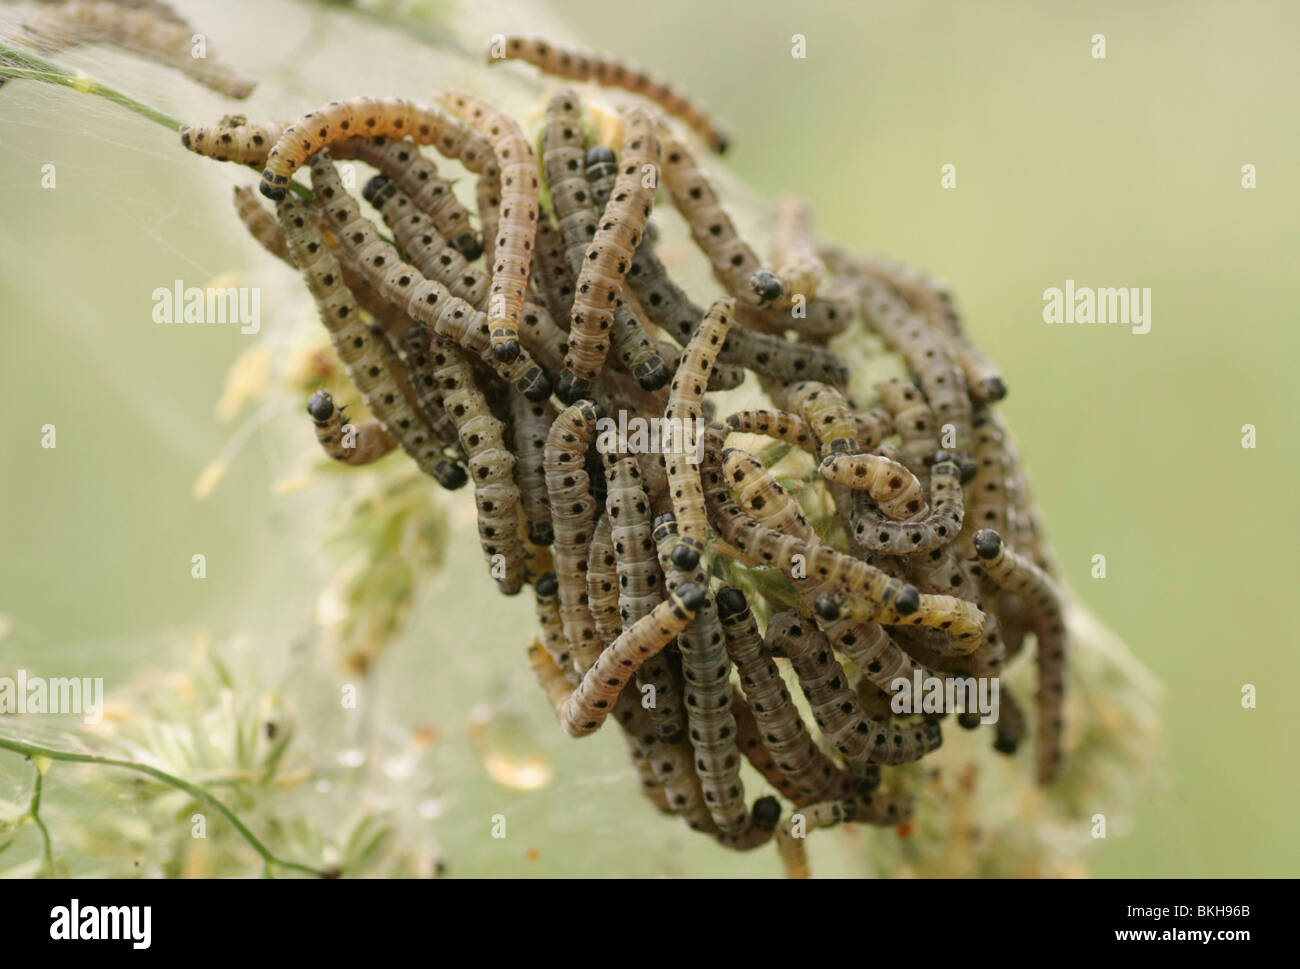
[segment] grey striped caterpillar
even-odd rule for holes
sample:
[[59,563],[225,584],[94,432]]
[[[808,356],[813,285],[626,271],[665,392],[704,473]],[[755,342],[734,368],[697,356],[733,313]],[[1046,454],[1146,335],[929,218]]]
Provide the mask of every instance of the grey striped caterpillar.
[[689,623],[706,599],[706,589],[694,583],[685,583],[614,641],[598,657],[577,686],[557,708],[557,715],[565,732],[574,737],[585,736],[596,731],[608,716],[624,686],[645,659],[661,650]]
[[447,91],[439,96],[441,103],[487,137],[496,157],[501,186],[499,218],[493,255],[492,298],[488,311],[493,351],[499,359],[508,362],[516,358],[521,350],[518,340],[519,319],[527,290],[539,212],[539,178],[536,158],[531,145],[516,122],[509,115],[484,101],[463,92]]
[[[715,301],[686,347],[670,386],[670,396],[664,415],[667,420],[678,420],[693,427],[702,417],[702,398],[718,353],[729,330],[734,312],[734,301],[727,299]],[[704,549],[707,533],[707,520],[698,467],[690,463],[684,451],[665,452],[665,461],[671,498],[679,535],[679,543],[672,553],[673,562],[680,568],[688,570],[695,568]]]
[[356,203],[344,189],[328,153],[320,152],[311,160],[312,183],[328,223],[334,227],[343,249],[353,254],[358,268],[381,296],[405,309],[408,318],[426,323],[441,335],[450,337],[467,350],[477,354],[504,379],[512,383],[531,400],[545,399],[550,393],[550,381],[528,354],[522,352],[511,362],[503,362],[489,350],[488,325],[483,315],[436,280],[429,280],[401,259],[394,247],[380,238],[373,224],[362,216]]
[[[543,164],[557,219],[566,261],[574,278],[580,278],[584,270],[587,253],[600,225],[600,214],[593,205],[591,188],[586,181],[581,102],[572,90],[559,91],[548,103],[542,137]],[[569,356],[579,354],[587,362],[598,356],[603,362],[612,345],[625,368],[634,375],[645,390],[656,390],[667,382],[668,374],[639,316],[640,308],[628,292],[616,299],[610,324],[606,329],[580,330],[578,336],[570,331]],[[574,400],[589,392],[592,379],[567,368],[558,380],[556,391],[562,400]],[[580,305],[575,288],[568,320]]]
[[912,815],[913,801],[907,795],[874,794],[834,801],[826,801],[800,808],[778,826],[775,836],[786,879],[807,879],[811,877],[805,846],[807,832],[815,829],[832,827],[842,823],[863,823],[877,825],[899,825]]
[[[534,578],[535,604],[536,613],[542,632],[540,642],[552,662],[571,686],[580,682],[580,675],[575,668],[560,616],[558,594],[558,581],[553,571]],[[543,671],[534,664],[534,668],[541,677]]]
[[139,55],[150,61],[176,70],[200,84],[228,97],[242,100],[251,94],[257,82],[247,78],[214,57],[205,45],[203,56],[193,56],[194,28],[173,12],[168,16],[159,16],[161,5],[133,6],[105,0],[69,0],[59,6],[43,10],[24,24],[13,39],[46,54],[88,43],[107,44]]
[[817,800],[829,791],[840,773],[837,767],[819,748],[810,735],[772,659],[764,653],[762,639],[747,601],[740,590],[728,587],[718,591],[716,598],[719,618],[724,632],[727,653],[739,672],[741,686],[763,747],[768,752],[782,779],[791,786],[790,799]]
[[579,81],[594,81],[602,85],[620,88],[647,98],[668,113],[680,118],[704,138],[712,150],[721,154],[728,146],[728,137],[716,121],[669,82],[660,79],[639,66],[623,62],[608,54],[589,51],[581,52],[562,48],[545,41],[514,36],[505,37],[493,36],[487,52],[487,62],[491,64],[504,59],[522,60],[539,68],[544,73]]
[[589,608],[601,642],[606,645],[614,641],[622,630],[619,612],[619,595],[616,562],[611,536],[612,525],[609,514],[602,514],[597,521],[588,550],[588,563],[586,575]]
[[667,743],[656,739],[647,713],[630,692],[625,690],[615,703],[615,715],[626,732],[635,739],[650,765],[656,779],[664,789],[670,808],[693,830],[717,835],[717,830],[704,803],[699,781],[692,767],[689,743]]
[[[433,339],[424,323],[416,323],[408,329],[404,342],[405,360],[420,411],[444,444],[459,447],[459,433],[455,423],[447,413],[441,387],[437,378],[432,353]],[[447,339],[439,336],[438,341]]]
[[972,432],[971,403],[964,373],[954,360],[948,342],[924,320],[911,311],[902,300],[881,283],[864,276],[858,276],[857,290],[861,311],[869,326],[882,337],[887,347],[902,357],[917,379],[939,423],[953,425],[956,450],[970,451]]
[[640,244],[653,203],[662,153],[654,119],[645,111],[633,110],[624,116],[625,143],[615,184],[578,272],[572,315],[566,369],[578,379],[590,383],[601,370],[608,344],[594,338],[613,327],[613,316],[632,257]]
[[461,445],[468,459],[469,474],[474,483],[480,544],[491,573],[504,595],[515,595],[524,582],[525,560],[520,535],[522,509],[520,494],[514,480],[515,456],[505,444],[503,423],[490,412],[486,399],[475,383],[472,369],[460,350],[453,346],[431,347],[431,357],[445,410],[457,428]]
[[[823,347],[788,340],[776,335],[735,327],[728,335],[719,359],[721,363],[734,363],[781,380],[812,379],[843,386],[848,380],[848,368],[837,355]],[[651,240],[647,237],[634,257],[628,272],[628,281],[650,319],[667,332],[682,346],[687,343],[704,314],[671,279],[655,252]]]
[[816,296],[817,289],[827,269],[817,256],[811,241],[812,231],[812,214],[806,201],[787,196],[776,202],[777,224],[772,247],[772,261],[788,300],[797,294],[809,300]]
[[730,216],[722,206],[710,181],[692,152],[665,127],[662,131],[663,178],[676,207],[686,221],[695,242],[709,259],[716,277],[729,293],[743,303],[766,306],[779,302],[783,297],[782,285],[775,274],[762,266],[751,247],[739,234]]
[[601,646],[589,607],[586,587],[587,551],[595,521],[596,506],[586,465],[587,449],[601,413],[593,402],[584,400],[571,405],[559,414],[551,425],[544,451],[545,478],[551,507],[554,536],[553,553],[559,585],[560,607],[566,635],[580,672],[586,672],[599,654]]
[[[695,756],[695,765],[707,805],[719,830],[725,834],[735,834],[743,829],[747,818],[743,784],[739,775],[740,757],[735,742],[735,723],[730,710],[730,664],[725,649],[724,637],[712,597],[706,594],[693,622],[682,631],[679,641],[688,732]],[[671,556],[677,542],[676,524],[671,512],[655,518],[652,533],[669,592],[693,581],[707,590],[707,578],[702,568],[682,569],[674,563]]]
[[314,297],[320,317],[347,372],[371,412],[425,473],[437,478],[443,474],[444,456],[433,432],[415,411],[410,401],[397,389],[405,385],[406,377],[396,375],[401,363],[388,348],[382,336],[373,333],[362,321],[355,301],[343,282],[338,263],[330,252],[304,204],[292,198],[285,198],[278,206],[278,217],[293,258]]
[[1037,639],[1036,663],[1038,676],[1036,738],[1039,783],[1049,783],[1058,773],[1063,757],[1063,707],[1065,686],[1067,635],[1060,595],[1052,581],[1043,570],[1023,556],[1007,548],[1002,538],[996,531],[985,529],[975,533],[974,544],[981,570],[1001,589],[1018,594],[1025,604],[1029,621]]
[[373,418],[356,425],[350,423],[343,407],[336,407],[330,394],[323,389],[314,393],[308,401],[307,410],[314,423],[317,439],[325,453],[337,461],[358,466],[372,463],[390,453],[397,445],[379,421]]
[[425,214],[442,237],[469,262],[483,254],[483,244],[472,228],[469,213],[456,197],[451,182],[439,175],[437,166],[420,151],[418,145],[403,139],[357,137],[337,143],[330,149],[334,158],[356,158],[374,167],[407,196],[416,209]]
[[[468,264],[467,259],[452,246],[434,224],[432,218],[422,211],[383,174],[368,180],[362,194],[381,214],[394,233],[395,241],[412,265],[427,278],[441,282],[454,295],[466,301],[480,311],[486,310],[490,300],[491,279],[487,274]],[[565,338],[548,313],[539,305],[526,300],[521,314],[519,337],[526,351],[548,371],[557,373],[562,365],[562,355]]]
[[264,164],[268,153],[278,140],[288,123],[278,122],[250,125],[244,115],[226,115],[214,126],[182,126],[179,131],[183,147],[197,154],[217,160],[250,165]]
[[773,616],[768,626],[766,638],[770,649],[778,649],[790,660],[822,733],[851,766],[857,768],[871,764],[894,765],[916,761],[943,743],[938,723],[895,725],[877,723],[866,716],[825,635],[809,622],[788,611]]
[[859,494],[870,496],[886,518],[855,502],[852,515],[855,540],[863,547],[882,554],[904,555],[928,552],[952,541],[961,531],[964,515],[960,468],[954,455],[939,450],[931,473],[929,505],[921,496],[917,479],[901,465],[875,455],[832,455],[823,460],[819,470],[827,479],[851,486],[861,481]]
[[806,301],[795,294],[795,303],[792,307],[753,305],[745,302],[738,306],[738,316],[740,324],[749,329],[779,335],[787,330],[794,331],[801,339],[823,342],[847,330],[855,318],[852,301],[844,297],[837,289]]
[[1007,386],[999,368],[986,356],[969,342],[963,331],[961,314],[947,284],[926,273],[881,257],[870,257],[860,260],[864,271],[892,285],[914,309],[924,314],[933,326],[947,334],[954,357],[965,373],[972,400],[982,403],[998,402],[1006,396]]
[[252,237],[268,252],[290,266],[294,265],[285,236],[276,217],[269,212],[259,203],[255,192],[246,186],[239,186],[234,189],[233,196],[237,215]]
[[[652,535],[649,499],[640,483],[641,475],[635,457],[611,455],[607,457],[607,509],[613,526],[611,536],[614,548],[619,586],[619,610],[623,629],[632,625],[663,599],[665,589]],[[680,678],[663,652],[646,661],[637,672],[637,687],[643,697],[648,686],[654,701],[647,710],[657,736],[669,743],[676,743],[685,736],[684,716],[680,704]]]
[[549,546],[555,540],[544,470],[544,453],[549,430],[556,417],[556,410],[549,400],[529,401],[522,394],[512,390],[510,401],[512,439],[516,458],[516,477],[527,522],[529,540],[538,546]]
[[[544,214],[539,220],[538,231],[532,276],[532,283],[554,321],[562,325],[570,319],[573,297],[573,277],[567,265],[562,238]],[[561,357],[565,348],[561,347]]]

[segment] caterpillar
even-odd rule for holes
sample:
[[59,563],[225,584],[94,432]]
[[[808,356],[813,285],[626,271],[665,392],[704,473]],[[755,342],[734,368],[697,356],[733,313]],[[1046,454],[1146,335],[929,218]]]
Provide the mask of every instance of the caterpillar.
[[[465,300],[480,311],[486,310],[490,299],[491,278],[469,264],[466,258],[451,246],[429,216],[417,208],[408,196],[383,174],[368,180],[362,195],[378,210],[394,233],[395,241],[414,267],[426,277],[442,283],[455,296]],[[562,365],[562,350],[565,338],[545,309],[531,301],[526,301],[521,312],[519,335],[525,350],[548,371],[557,372]]]
[[616,181],[577,274],[566,368],[577,379],[590,383],[601,370],[608,344],[595,338],[613,326],[613,315],[631,259],[640,244],[653,203],[663,154],[653,118],[645,111],[633,110],[624,115],[625,142]]
[[776,840],[785,876],[790,879],[808,879],[812,875],[808,863],[805,844],[807,832],[821,828],[833,827],[841,823],[863,823],[877,825],[895,825],[903,823],[912,815],[913,801],[907,795],[875,794],[818,803],[801,808],[777,827]]
[[[703,394],[718,353],[730,327],[734,308],[733,300],[721,299],[713,304],[686,348],[670,386],[669,401],[664,413],[666,421],[680,420],[682,428],[693,427],[702,419]],[[707,521],[698,468],[689,462],[684,451],[669,452],[665,450],[665,463],[670,491],[679,534],[679,543],[672,553],[672,560],[680,568],[687,570],[695,568],[703,551],[707,533]]]
[[274,122],[262,124],[250,124],[244,115],[226,115],[215,126],[181,126],[179,131],[183,147],[197,154],[217,160],[249,165],[263,165],[271,148],[276,144],[288,123]]
[[[788,340],[776,335],[735,327],[729,333],[719,358],[720,363],[735,364],[781,380],[811,379],[842,386],[848,382],[848,368],[838,356],[826,348]],[[671,279],[655,252],[651,240],[647,237],[633,258],[628,273],[628,280],[634,293],[650,319],[683,346],[687,343],[704,314]]]
[[370,411],[425,473],[439,479],[444,473],[443,456],[434,435],[403,394],[393,390],[405,380],[397,381],[393,368],[400,365],[381,337],[371,332],[362,321],[354,299],[343,283],[338,262],[330,252],[304,204],[291,197],[279,202],[277,214],[293,258],[314,297],[319,314],[330,335],[331,341],[346,370]]
[[[735,723],[730,711],[730,664],[725,650],[724,637],[712,597],[707,594],[693,622],[684,629],[679,639],[688,734],[695,753],[695,764],[707,805],[719,830],[728,835],[742,830],[746,817],[743,784],[739,776],[740,757],[735,742]],[[707,590],[707,578],[702,568],[682,569],[671,558],[677,540],[676,523],[670,512],[655,518],[652,536],[658,551],[668,592],[693,581]]]
[[806,562],[808,577],[843,587],[861,601],[859,607],[863,612],[892,618],[896,615],[928,618],[922,607],[929,605],[916,589],[866,563],[847,556],[817,542],[801,513],[759,461],[744,451],[729,449],[722,454],[722,471],[728,483],[736,493],[740,507],[751,513],[761,511],[773,524],[762,524],[753,520],[749,544],[762,560],[781,569],[794,581],[800,580],[794,565],[800,555]]
[[607,645],[617,638],[622,629],[619,611],[619,595],[616,562],[611,536],[612,524],[609,514],[602,514],[596,523],[588,549],[588,560],[586,578],[589,608],[601,642]]
[[[445,445],[451,445],[459,449],[459,432],[455,423],[447,413],[441,387],[438,381],[431,352],[434,341],[424,323],[415,323],[408,329],[405,339],[405,361],[416,398],[419,410]],[[446,340],[439,336],[438,341]]]
[[[765,559],[760,547],[780,540],[780,533],[764,528],[730,498],[722,468],[722,456],[727,436],[727,427],[712,422],[705,429],[701,478],[710,520],[721,536],[751,565],[793,563],[794,549]],[[888,691],[899,676],[910,680],[919,669],[925,677],[932,674],[916,665],[878,624],[842,620],[825,625],[826,636],[877,686]],[[827,581],[801,569],[797,577],[805,600],[813,599]],[[790,542],[814,543],[815,535],[810,525],[802,521]],[[772,496],[789,501],[788,496],[778,486]],[[796,578],[794,569],[784,570],[787,577]]]
[[474,483],[479,537],[484,556],[501,592],[507,595],[517,594],[523,583],[525,567],[524,552],[520,539],[521,497],[513,477],[516,462],[514,454],[506,447],[503,424],[490,412],[486,399],[475,383],[472,369],[458,348],[451,346],[431,347],[431,357],[445,410],[457,428],[461,445],[468,459],[469,473]]
[[542,631],[540,643],[555,666],[571,685],[576,685],[581,678],[574,666],[573,659],[568,646],[559,609],[558,581],[554,572],[547,572],[535,578],[534,585],[536,614]]
[[586,672],[602,649],[588,605],[585,578],[588,546],[595,520],[596,502],[591,492],[591,482],[585,466],[588,445],[601,412],[594,402],[582,400],[563,410],[551,424],[544,453],[545,478],[551,506],[554,537],[553,552],[559,584],[560,606],[566,635],[580,672]]
[[725,422],[730,432],[758,434],[788,443],[816,456],[819,452],[815,436],[806,421],[797,415],[782,411],[760,409],[739,411],[727,416]]
[[[743,383],[745,376],[745,370],[739,366],[717,362],[710,374],[706,392],[718,392],[734,389]],[[667,341],[657,341],[659,353],[666,369],[670,374],[676,372],[682,358],[682,350]]]
[[915,386],[899,378],[892,378],[876,383],[875,388],[892,418],[893,426],[900,436],[900,461],[916,475],[921,484],[926,484],[928,473],[927,463],[939,447],[938,429],[932,409]]
[[544,453],[549,430],[556,417],[556,410],[549,400],[530,401],[518,392],[512,391],[510,398],[511,429],[516,459],[516,477],[527,522],[528,539],[538,546],[550,546],[555,539],[544,469]]
[[589,51],[579,52],[558,47],[546,41],[515,36],[504,37],[495,34],[488,48],[487,63],[491,64],[508,59],[522,60],[537,67],[544,73],[579,81],[594,81],[602,85],[620,88],[647,98],[668,113],[682,119],[706,141],[712,150],[720,154],[726,151],[729,140],[720,124],[670,83],[656,77],[638,65],[623,62],[608,54]]
[[871,275],[889,284],[916,310],[924,314],[933,326],[947,334],[952,354],[965,374],[972,399],[980,404],[1001,401],[1007,394],[1007,385],[999,368],[985,355],[970,343],[964,335],[960,312],[947,284],[927,274],[893,261],[875,257],[861,259],[862,268]]
[[317,439],[325,453],[335,460],[357,466],[372,463],[390,453],[397,445],[379,421],[373,418],[356,425],[349,423],[344,407],[336,407],[329,392],[321,390],[314,393],[308,401],[307,410],[315,425]]
[[358,137],[409,138],[415,145],[433,145],[445,157],[457,160],[470,171],[481,176],[498,170],[490,144],[480,134],[440,109],[401,99],[358,98],[330,103],[306,115],[283,130],[279,139],[268,153],[259,189],[263,195],[274,201],[280,201],[295,172],[320,152],[338,142]]
[[1023,556],[1007,548],[1001,536],[990,528],[975,533],[974,544],[980,568],[1000,589],[1018,594],[1025,604],[1030,624],[1037,638],[1036,664],[1038,676],[1036,741],[1039,783],[1047,784],[1056,777],[1063,759],[1063,706],[1065,686],[1067,635],[1060,595],[1052,581],[1043,570]]
[[[607,460],[607,509],[613,526],[611,536],[614,548],[619,586],[619,613],[624,630],[635,623],[664,598],[665,590],[652,533],[649,499],[640,483],[641,475],[636,460],[629,456],[608,455]],[[680,679],[663,652],[645,662],[636,673],[638,691],[652,688],[653,703],[647,710],[657,736],[669,744],[679,742],[685,735],[684,713],[680,706]]]
[[616,701],[615,714],[618,721],[641,748],[657,780],[664,789],[670,807],[692,830],[717,835],[717,830],[704,803],[700,783],[692,767],[690,747],[687,742],[667,743],[656,739],[647,714],[630,692],[626,690]]
[[852,767],[871,764],[894,765],[916,761],[943,743],[939,724],[930,722],[896,726],[878,723],[867,718],[824,634],[794,613],[784,612],[775,615],[769,623],[766,637],[771,649],[779,649],[790,661],[813,711],[816,722],[824,735]]
[[[561,90],[548,101],[542,137],[543,165],[556,214],[566,262],[575,280],[584,272],[588,250],[600,227],[600,213],[593,207],[591,189],[585,177],[585,155],[580,100],[572,90]],[[646,390],[656,390],[667,382],[668,374],[639,316],[639,308],[627,292],[616,300],[608,328],[581,329],[576,335],[571,322],[568,360],[576,355],[589,362],[597,358],[603,362],[613,344],[621,362]],[[557,383],[556,393],[563,400],[573,400],[590,392],[592,379],[567,366]],[[569,321],[580,306],[575,285]]]
[[508,362],[516,358],[520,351],[518,328],[528,283],[539,212],[539,179],[536,157],[530,144],[518,125],[510,116],[484,101],[462,92],[448,91],[440,95],[441,102],[454,113],[464,118],[492,144],[499,172],[501,191],[498,225],[493,249],[492,296],[489,312],[492,348],[498,359]]
[[762,267],[752,248],[739,234],[730,216],[722,206],[710,181],[692,152],[666,128],[661,130],[663,157],[663,179],[676,207],[686,221],[695,242],[711,263],[715,276],[728,292],[740,302],[766,306],[780,302],[784,295],[780,280],[768,269]]
[[853,418],[853,410],[838,389],[816,381],[802,381],[775,391],[774,398],[787,410],[802,417],[820,440],[822,456],[838,452],[858,453],[861,449],[857,436],[857,424]]
[[969,451],[972,433],[971,403],[964,373],[954,360],[947,342],[882,284],[860,275],[857,290],[861,311],[869,326],[882,337],[887,347],[901,356],[916,377],[939,423],[953,425],[955,440],[954,450]]
[[801,339],[823,342],[847,330],[854,319],[853,303],[837,290],[804,301],[796,294],[792,306],[784,307],[781,300],[776,306],[756,305],[745,303],[738,305],[738,316],[740,324],[749,329],[778,335],[787,330],[794,331]]
[[154,63],[174,69],[213,91],[238,100],[247,99],[258,83],[241,75],[231,67],[217,60],[205,46],[203,56],[195,56],[192,37],[195,29],[173,12],[161,16],[162,5],[127,6],[117,2],[69,0],[59,6],[41,11],[21,27],[13,40],[43,53],[50,53],[87,43],[102,43],[135,53]]
[[375,168],[399,190],[405,194],[413,206],[429,218],[436,230],[466,261],[471,262],[483,254],[483,242],[473,230],[468,210],[456,198],[451,182],[439,175],[437,166],[420,151],[417,145],[404,139],[355,137],[335,144],[330,150],[335,159],[358,159]]
[[1016,550],[1028,555],[1048,575],[1057,573],[1049,546],[1044,537],[1039,513],[1030,493],[1027,480],[1009,428],[997,412],[990,409],[977,413],[975,455],[977,468],[972,487],[972,516],[977,525],[998,529]]
[[919,482],[901,465],[875,455],[830,455],[820,465],[822,475],[843,485],[859,479],[866,487],[853,497],[870,496],[890,520],[886,520],[855,501],[852,518],[855,539],[860,546],[881,554],[906,555],[928,552],[953,540],[961,530],[964,519],[964,507],[961,484],[961,470],[954,455],[938,450],[931,473],[929,505],[920,495]]
[[[716,594],[717,610],[724,634],[727,653],[738,670],[741,686],[763,747],[770,755],[781,779],[791,785],[791,799],[817,800],[833,786],[840,772],[836,766],[819,748],[810,735],[772,659],[764,653],[762,640],[747,600],[737,588],[725,587]],[[878,784],[878,770],[873,777]]]
[[573,299],[573,278],[568,266],[562,239],[557,230],[544,215],[539,221],[532,277],[532,282],[553,320],[562,325],[570,319]]
[[817,288],[827,269],[817,256],[811,243],[812,229],[812,214],[806,201],[791,197],[786,197],[778,200],[776,207],[777,225],[772,248],[772,261],[775,267],[775,273],[781,283],[787,299],[797,294],[809,300],[816,296]]
[[358,205],[343,188],[329,154],[321,151],[311,162],[313,185],[327,220],[334,227],[343,249],[352,254],[360,270],[380,295],[404,308],[408,318],[426,323],[441,335],[447,336],[491,365],[498,375],[512,383],[531,400],[545,399],[550,393],[550,381],[527,353],[522,352],[511,362],[503,362],[489,350],[488,325],[483,316],[465,301],[452,295],[443,284],[426,278],[411,266],[402,261],[394,247],[379,237],[372,223],[360,215]]
[[644,659],[662,649],[689,623],[706,599],[706,590],[693,582],[684,584],[629,629],[621,634],[601,653],[579,683],[556,710],[564,731],[575,738],[595,732],[603,724],[624,686]]
[[294,265],[287,241],[277,219],[258,202],[256,194],[250,189],[244,186],[238,186],[232,191],[237,215],[251,236],[268,252],[290,266]]

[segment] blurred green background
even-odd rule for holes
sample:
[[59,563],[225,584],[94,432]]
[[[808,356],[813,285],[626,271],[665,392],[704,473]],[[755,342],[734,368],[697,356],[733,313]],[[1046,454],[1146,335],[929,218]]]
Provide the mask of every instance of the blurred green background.
[[[730,124],[734,172],[762,197],[790,191],[809,198],[826,237],[930,269],[953,283],[976,341],[1002,365],[1011,389],[1006,405],[1067,581],[1164,682],[1168,767],[1129,832],[1114,832],[1091,859],[1101,875],[1286,875],[1300,870],[1300,838],[1290,820],[1300,788],[1291,741],[1297,730],[1295,633],[1282,622],[1296,585],[1295,394],[1297,182],[1300,8],[1290,3],[791,3],[618,5],[589,0],[554,0],[549,9],[571,37],[639,60],[678,80]],[[277,497],[271,485],[310,466],[310,430],[294,408],[253,432],[212,497],[197,503],[192,485],[235,432],[212,415],[227,367],[251,340],[229,327],[157,327],[149,320],[151,290],[182,277],[192,286],[235,269],[264,287],[263,315],[304,312],[296,281],[235,232],[227,186],[250,179],[183,153],[172,134],[133,116],[63,90],[15,83],[0,93],[0,394],[0,617],[0,665],[126,679],[171,663],[199,627],[218,637],[247,633],[268,653],[310,637],[323,574],[317,535],[340,487],[335,478]],[[418,603],[412,629],[377,670],[375,692],[393,723],[438,725],[447,808],[432,828],[456,874],[768,874],[777,870],[771,855],[734,857],[653,816],[634,792],[619,738],[609,732],[574,745],[544,733],[555,780],[539,792],[493,785],[470,744],[469,711],[490,702],[544,731],[549,716],[522,660],[533,614],[526,596],[503,602],[488,588],[462,495],[449,502],[456,537],[445,573]],[[231,60],[268,81],[243,110],[255,118],[295,115],[332,97],[365,93],[424,97],[435,82],[474,83],[465,65],[421,69],[419,45],[304,2],[178,3]],[[1045,326],[1041,292],[1070,278],[1082,285],[1150,287],[1152,328]],[[217,97],[124,57],[99,54],[95,72],[182,118],[210,121],[229,110]],[[545,7],[484,2],[446,14],[492,30],[556,33]],[[507,812],[528,843],[477,838],[495,811]],[[1241,709],[1242,684],[1259,687],[1258,710]],[[207,555],[208,579],[189,577],[193,553]],[[45,423],[58,426],[58,449],[39,447]],[[39,188],[43,164],[56,164],[57,189]],[[1092,555],[1106,555],[1108,578],[1090,578]],[[939,188],[943,164],[956,165],[957,188]],[[807,59],[790,57],[791,35],[807,37]],[[1241,188],[1242,165],[1256,165],[1258,188]],[[1258,448],[1240,447],[1245,423],[1258,427]],[[1090,56],[1095,33],[1106,35],[1106,59]],[[828,874],[839,862],[812,844]],[[32,7],[0,8],[7,24]]]

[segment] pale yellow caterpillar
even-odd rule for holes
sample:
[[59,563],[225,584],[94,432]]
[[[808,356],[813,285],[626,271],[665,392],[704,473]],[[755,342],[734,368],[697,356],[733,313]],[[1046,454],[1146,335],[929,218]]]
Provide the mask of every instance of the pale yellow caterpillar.
[[792,197],[784,197],[776,203],[777,223],[771,253],[776,275],[781,282],[787,303],[796,293],[809,300],[816,296],[819,284],[826,271],[826,267],[817,256],[812,241],[812,215],[807,201]]
[[588,563],[586,575],[589,608],[601,642],[606,645],[613,642],[623,630],[619,615],[619,602],[617,570],[611,535],[612,526],[609,514],[603,514],[597,520],[588,549]]
[[315,425],[317,439],[325,453],[335,460],[348,464],[358,466],[372,463],[390,453],[397,445],[379,421],[373,418],[356,425],[350,423],[343,407],[336,407],[330,394],[322,389],[313,394],[307,403],[307,410]]
[[282,121],[262,124],[249,124],[244,115],[226,115],[214,126],[182,126],[179,130],[183,147],[193,152],[216,160],[251,165],[261,165],[288,125]]
[[557,413],[549,400],[530,401],[513,389],[510,397],[511,431],[516,459],[516,476],[527,521],[528,537],[535,545],[548,546],[554,541],[550,502],[545,479],[544,456],[548,433]]

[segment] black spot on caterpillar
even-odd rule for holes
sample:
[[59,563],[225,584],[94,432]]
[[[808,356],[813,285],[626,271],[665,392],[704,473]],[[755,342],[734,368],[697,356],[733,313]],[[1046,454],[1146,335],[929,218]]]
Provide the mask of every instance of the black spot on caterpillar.
[[514,59],[531,63],[545,73],[579,81],[594,81],[602,85],[620,88],[647,98],[668,113],[680,118],[705,139],[713,151],[721,153],[727,148],[728,138],[719,123],[669,82],[658,78],[639,66],[622,61],[609,54],[590,51],[576,51],[558,47],[546,41],[513,36],[503,38],[498,35],[492,39],[487,52],[487,62],[491,64],[501,60]]

